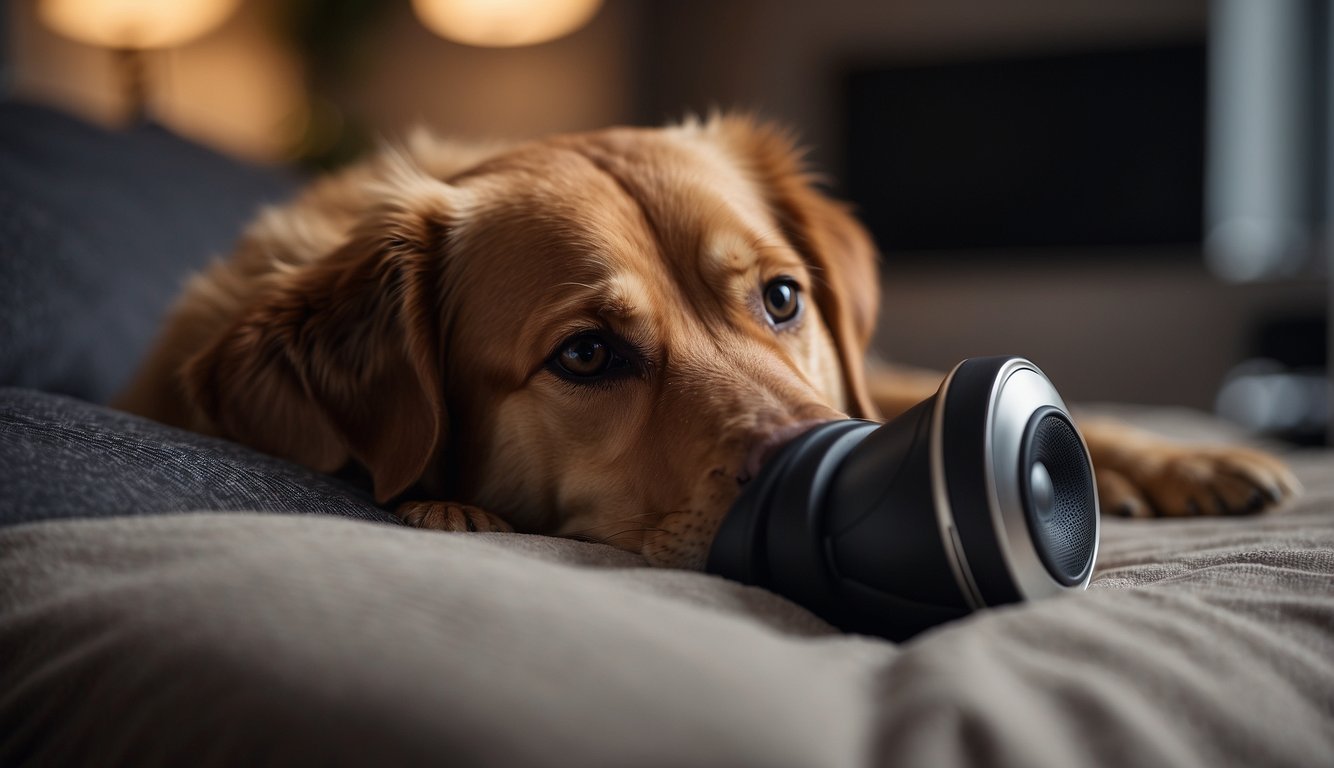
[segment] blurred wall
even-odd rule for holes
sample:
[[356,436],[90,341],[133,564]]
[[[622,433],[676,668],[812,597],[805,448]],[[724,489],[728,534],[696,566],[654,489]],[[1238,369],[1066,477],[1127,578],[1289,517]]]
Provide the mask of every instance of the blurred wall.
[[651,120],[677,116],[684,109],[706,110],[712,105],[752,108],[797,127],[812,147],[812,158],[831,169],[841,167],[842,73],[855,64],[982,57],[1009,53],[1058,51],[1203,34],[1209,0],[823,0],[666,0],[650,4],[648,26],[653,32],[655,45],[649,65],[647,90],[654,96],[647,115]]
[[[279,160],[292,135],[303,88],[299,64],[273,32],[271,4],[249,0],[219,28],[182,47],[146,54],[150,110],[154,118],[189,136],[235,154],[261,160]],[[10,0],[8,11],[13,95],[59,106],[95,121],[116,125],[126,108],[110,51],[69,40],[46,28],[36,16],[36,0]]]
[[[1207,272],[1200,249],[1099,251],[1046,254],[1039,263],[1017,252],[949,255],[901,266],[889,252],[882,267],[884,300],[876,349],[895,361],[942,369],[971,354],[1017,353],[1033,357],[1070,399],[1180,404],[1209,409],[1225,373],[1248,354],[1256,321],[1290,311],[1321,312],[1325,301],[1323,286],[1313,281],[1248,286],[1222,285]],[[842,75],[852,66],[887,62],[942,61],[1021,53],[1047,53],[1202,37],[1208,22],[1208,0],[832,0],[815,4],[796,0],[681,0],[652,4],[649,27],[654,33],[645,116],[656,119],[717,105],[750,107],[796,127],[812,147],[812,159],[836,177],[857,158],[843,154]]]
[[396,3],[368,58],[371,66],[347,93],[347,102],[355,111],[374,120],[378,129],[394,133],[420,121],[443,133],[476,136],[529,137],[555,132],[597,128],[634,119],[639,31],[639,4],[611,0],[586,27],[567,37],[541,45],[514,49],[485,49],[456,44],[440,39],[417,21],[406,2]]
[[[372,133],[390,137],[420,121],[447,133],[487,136],[533,136],[549,132],[592,128],[634,119],[638,44],[640,39],[639,3],[612,0],[587,27],[561,40],[522,49],[482,49],[450,43],[431,33],[417,21],[406,0],[384,4],[384,20],[366,29],[364,67],[349,77],[336,94],[343,108],[358,116]],[[247,0],[221,27],[179,48],[147,54],[150,111],[154,118],[180,132],[234,154],[270,162],[284,160],[307,120],[303,65],[283,39],[279,24],[282,2]],[[7,14],[14,95],[55,104],[94,120],[114,125],[125,108],[109,52],[63,38],[42,25],[35,13],[37,0],[10,0]]]
[[1126,254],[1125,261],[1101,252],[1095,260],[1074,253],[1067,264],[1036,267],[989,266],[896,268],[889,254],[876,347],[888,359],[945,370],[964,357],[991,354],[1021,354],[1033,360],[1050,376],[1067,399],[1181,405],[1210,410],[1225,373],[1250,355],[1257,322],[1294,313],[1320,314],[1325,305],[1324,286],[1318,283],[1223,284],[1206,271],[1201,253],[1193,252],[1188,260],[1164,252],[1157,264],[1152,253]]

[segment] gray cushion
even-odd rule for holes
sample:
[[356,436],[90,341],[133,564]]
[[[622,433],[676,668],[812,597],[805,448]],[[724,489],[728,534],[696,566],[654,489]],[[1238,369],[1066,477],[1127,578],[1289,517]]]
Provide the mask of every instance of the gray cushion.
[[71,398],[28,390],[0,387],[0,526],[42,519],[144,515],[203,510],[241,510],[294,513],[320,513],[397,524],[393,515],[375,506],[365,492],[348,483],[254,451],[229,441],[202,436]]
[[155,333],[164,312],[188,274],[225,252],[262,203],[290,194],[295,182],[287,174],[243,164],[199,147],[151,124],[120,132],[105,130],[52,110],[29,104],[0,104],[0,385],[23,386],[70,394],[96,401],[107,401],[124,385]]
[[1272,516],[1107,522],[1098,572],[1089,591],[987,611],[918,636],[904,645],[836,633],[796,606],[767,592],[699,573],[643,568],[642,558],[601,545],[515,534],[441,534],[320,516],[178,515],[37,523],[0,529],[0,765],[616,766],[1093,768],[1097,766],[1331,766],[1334,730],[1334,464],[1326,453],[1296,468],[1311,493]]

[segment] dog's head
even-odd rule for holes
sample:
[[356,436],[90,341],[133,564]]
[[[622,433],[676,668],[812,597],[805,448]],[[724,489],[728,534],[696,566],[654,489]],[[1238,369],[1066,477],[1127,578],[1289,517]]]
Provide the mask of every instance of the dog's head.
[[188,364],[186,379],[198,402],[226,434],[327,471],[353,458],[369,470],[381,502],[417,486],[432,497],[475,504],[526,530],[606,541],[667,565],[701,566],[716,527],[741,488],[773,448],[816,420],[874,415],[864,387],[861,361],[873,328],[877,294],[874,250],[867,235],[843,207],[817,192],[785,135],[744,118],[719,118],[662,129],[617,129],[555,138],[514,148],[441,181],[402,157],[378,182],[380,203],[333,254],[280,274],[224,336]]

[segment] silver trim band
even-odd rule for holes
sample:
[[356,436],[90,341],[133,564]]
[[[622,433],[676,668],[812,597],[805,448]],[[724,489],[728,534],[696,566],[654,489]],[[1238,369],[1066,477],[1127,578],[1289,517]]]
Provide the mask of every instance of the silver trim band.
[[[1024,432],[1033,413],[1046,406],[1054,406],[1069,418],[1069,410],[1050,380],[1031,362],[1017,357],[1008,363],[997,376],[988,413],[986,453],[988,500],[992,521],[1007,569],[1022,597],[1036,598],[1087,587],[1092,571],[1076,586],[1066,587],[1052,576],[1036,551],[1024,509],[1019,465]],[[1100,529],[1100,510],[1094,493],[1094,547],[1091,556],[1096,561]],[[1087,447],[1076,426],[1076,431],[1087,458]]]
[[[1014,358],[1004,365],[993,381],[985,427],[984,459],[988,509],[1004,565],[1022,599],[1045,597],[1069,590],[1087,588],[1093,569],[1077,586],[1065,587],[1052,576],[1036,551],[1025,514],[1018,468],[1024,432],[1031,414],[1046,406],[1056,407],[1069,418],[1069,410],[1052,384],[1036,365],[1023,358]],[[949,387],[962,362],[950,371],[939,389],[932,418],[930,438],[931,487],[940,534],[946,556],[959,589],[974,611],[986,606],[956,532],[944,474],[943,441],[943,419]],[[1091,560],[1096,563],[1100,533],[1100,510],[1094,493],[1094,547]],[[1076,427],[1076,432],[1087,455],[1087,445]]]

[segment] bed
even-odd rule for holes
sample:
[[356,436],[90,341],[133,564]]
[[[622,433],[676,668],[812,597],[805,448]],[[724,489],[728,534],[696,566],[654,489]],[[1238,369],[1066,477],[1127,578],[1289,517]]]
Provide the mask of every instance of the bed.
[[[1091,766],[1095,765],[1334,766],[1334,456],[1322,450],[1291,455],[1306,495],[1262,517],[1131,521],[1106,518],[1097,569],[1088,592],[980,613],[899,644],[842,633],[778,596],[705,574],[647,568],[640,557],[602,545],[516,534],[448,534],[405,529],[354,486],[220,441],[175,430],[98,406],[128,372],[181,274],[209,257],[259,200],[282,196],[292,182],[263,170],[237,167],[160,132],[108,134],[39,108],[6,104],[0,114],[0,199],[23,203],[0,217],[0,282],[11,301],[0,307],[0,419],[0,765],[226,765],[260,763],[338,765]],[[1211,418],[1181,410],[1119,409],[1132,422],[1181,439],[1237,439]],[[100,296],[116,286],[80,260],[143,259],[147,248],[173,277],[144,276],[114,302]],[[183,224],[176,240],[144,245],[132,216],[180,219],[169,209],[204,205],[214,213],[205,226]],[[134,168],[135,151],[168,158],[180,188],[161,195],[160,178],[114,183]],[[132,219],[111,239],[94,205],[96,189],[111,190]],[[160,195],[135,208],[130,197],[152,188]]]

